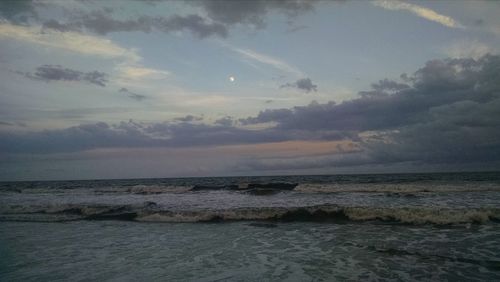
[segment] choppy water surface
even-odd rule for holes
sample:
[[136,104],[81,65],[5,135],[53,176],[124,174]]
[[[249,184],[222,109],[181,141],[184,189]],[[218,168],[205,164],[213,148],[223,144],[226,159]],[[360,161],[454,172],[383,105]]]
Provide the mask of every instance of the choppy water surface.
[[[500,173],[462,173],[457,174],[423,174],[217,178],[124,180],[0,183],[0,253],[0,280],[10,281],[99,280],[150,280],[255,281],[278,280],[298,281],[344,279],[361,280],[388,279],[405,280],[500,280]],[[291,188],[283,184],[293,184]]]
[[275,227],[254,226],[247,222],[240,222],[220,224],[196,223],[174,223],[148,224],[114,221],[89,221],[85,222],[51,223],[25,223],[13,222],[3,223],[0,234],[3,246],[2,254],[2,277],[7,281],[55,281],[59,279],[75,281],[88,280],[140,281],[155,280],[170,281],[174,280],[227,281],[261,281],[278,280],[299,281],[343,279],[362,280],[382,279],[413,280],[449,280],[453,281],[500,280],[500,228],[496,225],[486,225],[433,228],[426,226],[407,226],[365,223],[355,224],[326,224],[306,222],[296,223],[277,223]]

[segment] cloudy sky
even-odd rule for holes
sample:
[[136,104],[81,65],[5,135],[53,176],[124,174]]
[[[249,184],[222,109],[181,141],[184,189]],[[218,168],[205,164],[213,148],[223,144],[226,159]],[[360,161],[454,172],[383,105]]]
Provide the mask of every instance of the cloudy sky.
[[5,0],[0,2],[0,180],[166,177],[251,175],[408,172],[431,171],[500,170],[500,37],[500,2],[496,1],[225,1],[219,0],[179,1]]

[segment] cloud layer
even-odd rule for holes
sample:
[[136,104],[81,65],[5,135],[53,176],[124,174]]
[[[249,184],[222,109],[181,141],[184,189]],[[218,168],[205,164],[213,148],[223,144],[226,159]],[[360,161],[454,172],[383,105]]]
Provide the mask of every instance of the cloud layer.
[[[166,147],[219,146],[235,144],[251,144],[300,140],[312,141],[339,140],[353,147],[348,150],[336,150],[336,154],[295,158],[274,158],[258,157],[241,165],[248,168],[277,169],[334,166],[377,165],[402,163],[425,164],[446,164],[475,163],[491,167],[500,164],[500,56],[487,55],[479,59],[451,59],[430,61],[411,75],[402,75],[401,82],[385,79],[373,84],[371,89],[360,93],[359,98],[339,103],[313,103],[309,105],[291,108],[264,110],[255,116],[240,120],[224,117],[209,125],[197,117],[189,115],[169,122],[154,123],[124,122],[117,124],[100,123],[83,125],[64,129],[22,133],[4,131],[0,133],[0,153],[41,153],[70,152],[100,148],[129,147]],[[265,129],[252,129],[247,126],[257,126]]]
[[[92,10],[75,10],[70,12],[61,5],[63,13],[70,15],[64,20],[59,20],[52,18],[42,18],[36,13],[37,7],[44,7],[44,2],[28,1],[22,1],[8,1],[1,13],[2,17],[16,23],[21,22],[25,23],[31,21],[39,22],[45,30],[49,30],[61,32],[80,32],[87,31],[102,35],[114,32],[134,32],[138,31],[148,33],[154,30],[166,33],[181,31],[187,31],[200,38],[204,38],[214,36],[223,38],[228,36],[230,28],[236,25],[248,25],[258,29],[266,26],[266,16],[271,13],[277,13],[285,15],[290,22],[299,15],[313,10],[316,0],[296,0],[288,1],[274,0],[266,1],[262,0],[248,1],[227,1],[223,0],[193,1],[186,2],[187,5],[196,8],[200,13],[175,14],[166,16],[160,15],[156,16],[142,15],[126,18],[118,17],[113,8],[96,8]],[[158,5],[158,9],[163,9],[161,1],[152,1],[148,4]],[[53,2],[52,7],[58,7],[59,3]],[[96,4],[90,2],[89,8]]]
[[127,49],[120,46],[107,39],[75,32],[62,32],[51,30],[41,30],[39,26],[23,26],[6,23],[0,21],[0,38],[5,38],[29,43],[44,47],[49,47],[72,52],[84,55],[93,55],[105,58],[120,58],[131,62],[135,62],[141,59],[135,50]]
[[207,0],[209,1],[197,1],[196,4],[201,6],[206,12],[209,18],[213,20],[227,25],[240,24],[250,24],[256,27],[262,27],[266,25],[265,17],[268,13],[275,12],[282,13],[292,18],[306,12],[312,11],[317,0],[294,0],[290,1],[272,0],[237,1]]
[[226,26],[219,23],[210,23],[204,18],[198,15],[192,14],[184,16],[176,15],[169,17],[158,17],[142,16],[136,19],[121,20],[113,19],[112,16],[101,11],[95,11],[81,17],[79,20],[74,20],[66,22],[61,22],[54,19],[47,20],[43,24],[43,28],[55,30],[62,32],[71,31],[80,31],[87,30],[98,34],[103,35],[113,32],[130,32],[139,31],[149,33],[154,29],[163,32],[167,33],[186,30],[200,38],[212,36],[226,37],[228,33]]

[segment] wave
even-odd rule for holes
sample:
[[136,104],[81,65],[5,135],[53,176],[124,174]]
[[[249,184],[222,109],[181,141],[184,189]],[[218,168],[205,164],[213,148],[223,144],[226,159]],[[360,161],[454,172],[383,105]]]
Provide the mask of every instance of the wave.
[[500,185],[491,183],[476,184],[472,185],[432,184],[427,183],[411,184],[339,184],[327,183],[323,184],[309,183],[304,183],[297,186],[294,191],[305,193],[338,193],[342,192],[357,193],[418,193],[441,192],[500,192]]
[[76,188],[58,187],[53,187],[19,188],[12,188],[0,190],[0,193],[41,194],[87,194],[90,192],[96,194],[129,194],[150,195],[168,193],[180,193],[204,191],[223,190],[247,192],[258,195],[271,191],[287,191],[292,190],[299,185],[295,183],[273,182],[268,183],[248,183],[230,184],[214,185],[210,184],[188,185],[145,185],[123,186],[109,186],[84,188],[80,187]]
[[17,189],[12,188],[0,190],[0,194],[87,194],[92,193],[97,195],[110,194],[126,194],[149,195],[175,193],[206,192],[220,190],[245,193],[253,195],[273,195],[277,193],[291,191],[302,193],[386,193],[387,196],[408,196],[408,194],[421,195],[427,193],[482,192],[500,192],[500,184],[496,183],[472,183],[464,184],[416,183],[406,184],[396,183],[372,183],[368,184],[364,183],[349,184],[341,183],[301,183],[271,182],[267,183],[255,182],[249,183],[227,184],[172,185],[147,185],[94,187],[84,188],[44,187]]
[[136,221],[171,222],[201,222],[251,220],[294,221],[331,221],[335,222],[358,221],[368,221],[375,220],[389,222],[395,222],[413,224],[436,224],[441,225],[445,224],[466,223],[485,223],[489,221],[495,221],[500,219],[500,210],[494,209],[441,209],[419,208],[384,208],[362,207],[343,207],[331,205],[289,208],[245,208],[217,211],[199,211],[175,212],[167,211],[137,216]]
[[125,186],[109,187],[74,188],[49,187],[39,188],[12,189],[4,190],[0,190],[0,193],[7,194],[17,193],[20,194],[87,194],[92,193],[100,195],[101,194],[129,194],[150,195],[168,193],[182,193],[189,192],[192,188],[192,186],[171,185],[135,185],[129,187]]
[[172,210],[164,209],[153,202],[146,202],[143,206],[120,205],[115,206],[109,205],[68,205],[41,207],[30,206],[26,207],[14,206],[0,210],[0,220],[9,221],[56,221],[79,220],[127,220],[145,222],[215,222],[238,221],[279,221],[286,222],[299,221],[342,222],[378,221],[411,224],[434,224],[441,225],[465,223],[485,223],[493,221],[500,221],[500,208],[474,208],[464,209],[417,207],[350,207],[335,205],[325,205],[294,207],[252,207],[215,210],[208,209],[188,210]]

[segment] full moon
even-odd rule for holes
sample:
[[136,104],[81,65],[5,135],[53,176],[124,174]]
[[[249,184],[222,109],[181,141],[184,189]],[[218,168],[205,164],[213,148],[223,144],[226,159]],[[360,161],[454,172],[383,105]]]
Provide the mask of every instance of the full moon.
[[229,79],[232,83],[233,82],[235,81],[235,77],[234,76],[230,76]]

